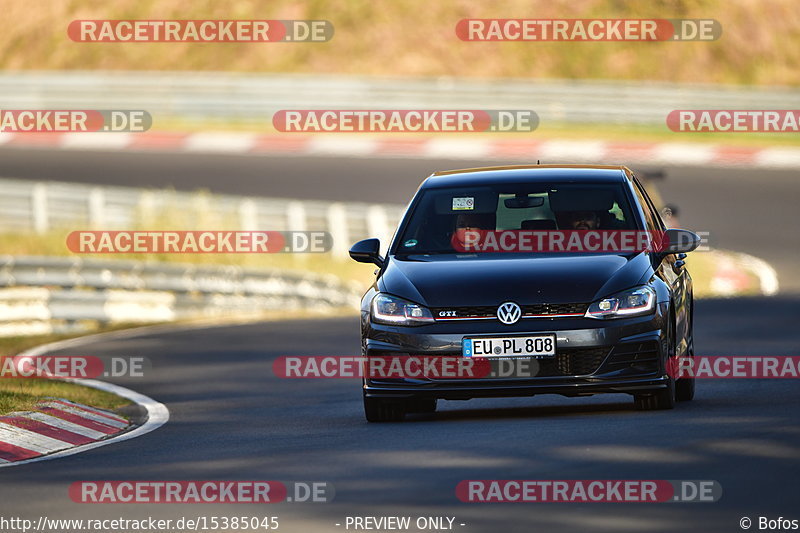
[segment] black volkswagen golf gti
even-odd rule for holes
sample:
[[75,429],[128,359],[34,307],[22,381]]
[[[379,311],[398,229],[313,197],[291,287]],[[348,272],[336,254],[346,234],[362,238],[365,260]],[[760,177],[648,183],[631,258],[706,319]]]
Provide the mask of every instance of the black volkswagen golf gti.
[[[529,396],[550,393],[581,397],[599,393],[629,393],[638,409],[671,409],[677,401],[692,400],[695,380],[669,371],[678,358],[693,357],[693,311],[692,280],[684,264],[685,253],[697,248],[700,237],[686,230],[666,229],[644,187],[628,168],[619,166],[539,165],[469,169],[435,173],[424,181],[409,206],[384,258],[377,238],[360,241],[349,250],[353,260],[379,265],[375,282],[363,297],[361,308],[362,355],[368,358],[434,357],[491,362],[492,372],[479,376],[389,376],[364,373],[363,396],[366,419],[372,422],[402,420],[407,413],[434,412],[438,399],[459,400],[481,397]],[[603,246],[599,234],[665,235],[664,246],[625,247]],[[574,249],[553,238],[560,233],[587,236],[595,232],[595,246]],[[507,245],[524,233],[547,236],[546,245],[497,247],[498,239]],[[496,372],[503,363],[513,363],[526,372]]]

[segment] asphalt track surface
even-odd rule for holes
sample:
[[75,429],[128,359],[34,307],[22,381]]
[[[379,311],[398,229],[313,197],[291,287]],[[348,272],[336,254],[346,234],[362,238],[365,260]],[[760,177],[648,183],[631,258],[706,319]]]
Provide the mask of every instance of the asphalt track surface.
[[[758,516],[800,518],[800,423],[800,390],[797,380],[706,380],[698,384],[697,398],[670,411],[636,412],[628,395],[610,395],[571,399],[555,396],[442,403],[437,415],[418,415],[401,424],[368,424],[363,420],[359,384],[356,380],[282,380],[273,375],[271,362],[280,355],[355,355],[360,348],[355,317],[143,332],[99,340],[69,354],[147,356],[153,368],[144,378],[115,381],[167,404],[172,418],[163,428],[138,438],[57,460],[0,470],[0,509],[3,516],[66,518],[117,518],[278,515],[282,531],[343,531],[345,516],[455,516],[458,531],[740,531],[739,519],[748,515],[757,524]],[[204,187],[218,191],[276,196],[394,202],[405,202],[423,176],[436,169],[469,166],[472,162],[247,157],[86,154],[0,150],[0,175],[147,186]],[[759,255],[777,267],[784,290],[797,275],[794,203],[798,196],[793,173],[674,168],[659,187],[666,199],[682,206],[681,225],[717,232],[717,245]],[[80,480],[189,480],[193,479],[307,481],[331,481],[337,498],[330,504],[218,505],[78,505],[68,498],[69,483]],[[455,485],[464,479],[624,479],[717,480],[724,492],[717,503],[607,504],[466,504],[455,499]],[[695,349],[702,355],[798,355],[800,298],[787,289],[780,297],[697,301]]]
[[[697,398],[670,411],[637,412],[628,395],[611,395],[572,399],[556,396],[443,403],[437,415],[417,415],[400,424],[367,424],[363,418],[358,380],[348,379],[285,380],[272,375],[272,361],[279,355],[354,355],[359,349],[356,318],[277,322],[153,333],[102,341],[61,353],[150,357],[151,375],[117,382],[164,402],[172,415],[166,426],[141,437],[61,459],[0,470],[3,514],[36,519],[43,514],[51,518],[176,518],[180,516],[278,515],[282,531],[340,532],[346,516],[456,516],[457,531],[671,531],[737,531],[741,516],[791,517],[799,512],[797,482],[800,477],[800,390],[795,379],[707,380],[699,384]],[[336,499],[329,504],[219,505],[79,505],[68,499],[68,486],[77,480],[191,480],[325,480],[336,486]],[[466,479],[627,479],[716,480],[723,486],[722,499],[715,503],[600,504],[460,503],[455,496],[456,483]],[[796,353],[799,337],[795,327],[798,299],[780,297],[776,299],[710,300],[697,303],[696,340],[699,354],[782,355]]]

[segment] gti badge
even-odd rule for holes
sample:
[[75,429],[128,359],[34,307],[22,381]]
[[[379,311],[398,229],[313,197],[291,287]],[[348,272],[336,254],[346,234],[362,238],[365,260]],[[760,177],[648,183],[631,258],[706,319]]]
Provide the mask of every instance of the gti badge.
[[497,318],[503,323],[509,325],[516,323],[521,317],[521,308],[516,303],[510,302],[505,302],[498,307],[497,314]]

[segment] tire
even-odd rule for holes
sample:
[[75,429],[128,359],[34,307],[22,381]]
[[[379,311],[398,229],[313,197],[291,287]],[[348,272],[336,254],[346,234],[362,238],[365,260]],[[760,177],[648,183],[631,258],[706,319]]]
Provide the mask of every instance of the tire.
[[635,395],[634,400],[635,406],[637,410],[664,410],[673,409],[676,403],[675,380],[670,377],[668,383],[668,389],[655,391],[654,393]]
[[[675,408],[677,394],[676,380],[667,372],[667,389],[659,389],[650,393],[638,394],[634,396],[634,402],[636,410],[666,410]],[[668,361],[673,358],[676,352],[675,347],[675,336],[674,327],[670,327],[670,334],[662,347],[667,354],[665,368],[668,368]]]
[[404,419],[406,412],[405,405],[398,401],[390,401],[378,398],[371,398],[364,396],[363,400],[365,416],[367,421],[372,423],[391,422],[399,422]]
[[437,406],[437,398],[423,398],[421,399],[413,400],[409,402],[406,408],[406,413],[435,413]]
[[[696,382],[694,377],[685,377],[677,380],[675,387],[676,391],[676,400],[681,402],[690,401],[694,398]],[[694,352],[691,342],[688,356],[692,358],[694,357]]]
[[682,402],[690,401],[694,398],[695,390],[695,378],[683,378],[678,380],[676,384],[676,400]]

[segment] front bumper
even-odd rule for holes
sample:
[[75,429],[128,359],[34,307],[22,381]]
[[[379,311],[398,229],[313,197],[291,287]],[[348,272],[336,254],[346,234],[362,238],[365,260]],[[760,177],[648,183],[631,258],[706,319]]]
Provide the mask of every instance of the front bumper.
[[396,399],[435,398],[456,400],[484,397],[532,396],[538,394],[558,394],[568,396],[581,396],[602,393],[648,393],[669,387],[669,379],[665,369],[664,336],[667,330],[666,321],[667,304],[660,304],[653,315],[621,319],[601,320],[582,318],[522,320],[510,327],[495,321],[463,321],[443,322],[417,327],[402,327],[374,324],[367,320],[362,321],[363,349],[366,356],[412,355],[419,356],[461,356],[463,338],[470,337],[554,333],[556,337],[556,357],[535,360],[536,374],[522,377],[489,377],[470,379],[377,379],[366,377],[363,384],[365,396]]

